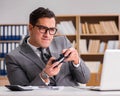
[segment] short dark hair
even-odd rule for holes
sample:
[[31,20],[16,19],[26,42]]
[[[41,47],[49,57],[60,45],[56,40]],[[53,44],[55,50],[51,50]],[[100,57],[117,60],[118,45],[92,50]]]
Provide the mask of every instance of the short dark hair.
[[42,7],[40,7],[36,9],[30,14],[29,21],[29,23],[33,25],[34,26],[37,22],[39,18],[47,17],[50,18],[55,18],[55,16],[54,12],[50,10],[47,8],[46,9]]

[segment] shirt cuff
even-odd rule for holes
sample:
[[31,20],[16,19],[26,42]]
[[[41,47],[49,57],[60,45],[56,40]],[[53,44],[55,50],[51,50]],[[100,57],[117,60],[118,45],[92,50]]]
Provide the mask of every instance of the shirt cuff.
[[74,68],[75,67],[79,67],[81,60],[79,58],[79,63],[77,64],[75,64],[73,63]]

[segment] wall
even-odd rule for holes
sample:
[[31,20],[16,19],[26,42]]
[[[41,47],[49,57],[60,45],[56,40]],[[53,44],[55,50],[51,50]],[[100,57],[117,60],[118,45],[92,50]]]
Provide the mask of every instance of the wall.
[[120,4],[120,0],[0,0],[0,24],[9,24],[14,23],[12,24],[23,23],[28,23],[29,13],[36,8],[40,6],[42,6],[50,9],[54,11],[56,15],[63,15],[80,14],[119,14],[120,12],[120,7],[119,9]]

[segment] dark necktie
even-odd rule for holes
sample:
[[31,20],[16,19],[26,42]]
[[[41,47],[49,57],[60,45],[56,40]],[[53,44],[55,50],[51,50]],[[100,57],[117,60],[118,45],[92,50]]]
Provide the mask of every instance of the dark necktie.
[[[46,49],[44,49],[40,47],[40,48],[37,49],[41,52],[40,56],[41,54],[41,59],[43,60],[46,65],[51,56],[48,48]],[[56,86],[55,76],[52,77],[54,78],[50,78],[50,82],[49,86]]]
[[51,56],[49,55],[51,54],[48,54],[47,50],[43,48],[39,48],[37,49],[41,52],[40,56],[41,54],[41,57],[45,64],[47,63]]

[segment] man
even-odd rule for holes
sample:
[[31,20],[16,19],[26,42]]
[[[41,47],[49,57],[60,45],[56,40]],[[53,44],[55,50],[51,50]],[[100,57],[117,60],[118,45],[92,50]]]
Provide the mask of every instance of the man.
[[[10,82],[10,84],[15,85],[29,86],[27,85],[39,86],[78,86],[78,83],[87,83],[90,77],[90,72],[88,68],[87,68],[82,60],[79,56],[78,52],[73,48],[72,48],[70,43],[68,39],[64,36],[53,36],[55,35],[57,30],[55,26],[56,26],[55,16],[53,12],[51,10],[40,7],[32,12],[30,15],[29,26],[29,36],[25,37],[25,38],[20,46],[6,56],[6,61],[8,74],[8,78]],[[62,52],[65,57],[68,57],[63,61],[65,62],[58,62],[60,61],[52,62],[59,57]],[[45,61],[46,57],[45,58],[46,55],[43,54],[43,50],[47,56],[49,59]]]

